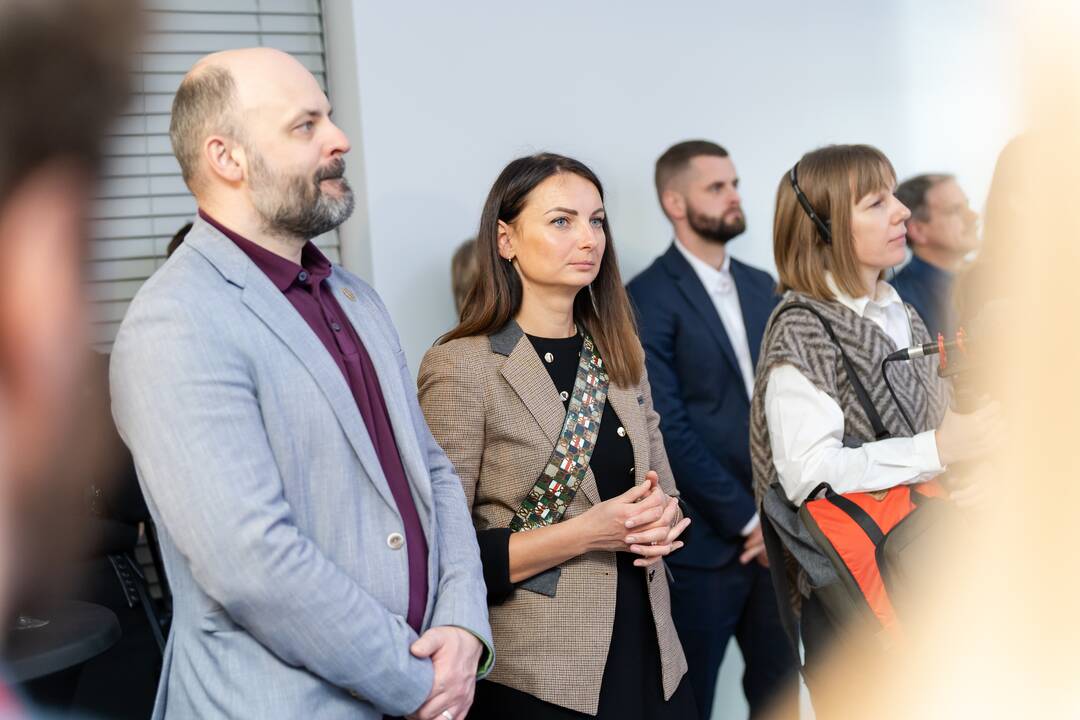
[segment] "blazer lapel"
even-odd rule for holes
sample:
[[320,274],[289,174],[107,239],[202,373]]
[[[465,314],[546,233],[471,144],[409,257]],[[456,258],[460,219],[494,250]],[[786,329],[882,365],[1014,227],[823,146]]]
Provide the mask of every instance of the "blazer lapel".
[[730,269],[735,283],[745,327],[753,365],[756,369],[765,326],[775,303],[770,294],[763,294],[752,281],[745,266],[733,258]]
[[565,413],[554,385],[527,338],[522,336],[502,367],[502,375],[532,415],[548,440],[553,446],[561,433]]
[[285,344],[312,376],[335,415],[371,482],[390,507],[396,509],[396,504],[346,379],[319,339],[287,299],[235,244],[198,215],[185,242],[199,252],[220,271],[226,280],[240,288],[243,303]]
[[332,409],[371,481],[389,505],[396,508],[394,500],[346,379],[319,339],[280,291],[261,273],[251,272],[242,292],[243,301],[279,338],[294,354],[312,375]]
[[735,353],[712,299],[704,287],[696,273],[673,243],[664,257],[669,273],[675,278],[677,286],[695,313],[699,316],[714,338],[733,369],[741,373]]
[[[550,377],[528,339],[522,334],[502,367],[502,375],[535,419],[553,449],[561,434],[566,415],[566,410]],[[601,502],[593,473],[590,466],[579,490],[594,504]],[[543,468],[538,468],[538,477]]]
[[344,292],[348,284],[341,279],[340,273],[332,272],[327,281],[330,290],[360,338],[375,368],[379,384],[388,412],[397,448],[411,485],[429,512],[420,514],[422,521],[426,521],[432,508],[431,482],[422,481],[429,475],[426,459],[422,454],[416,434],[411,413],[411,399],[407,397],[397,357],[393,349],[397,340],[380,330],[378,318],[382,313],[363,292],[351,288],[349,293]]

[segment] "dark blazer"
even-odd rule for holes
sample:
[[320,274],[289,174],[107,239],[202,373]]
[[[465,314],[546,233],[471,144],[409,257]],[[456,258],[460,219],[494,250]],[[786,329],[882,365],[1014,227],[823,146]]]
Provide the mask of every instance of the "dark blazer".
[[[733,560],[744,543],[740,533],[755,513],[751,484],[752,475],[749,451],[749,401],[733,348],[709,294],[675,244],[630,282],[628,289],[636,310],[655,406],[661,418],[661,429],[673,473],[692,520],[685,549],[670,558],[670,563],[702,567],[719,567]],[[775,281],[769,274],[731,258],[730,268],[739,298],[752,359],[755,367],[766,322],[778,300]]]
[[889,281],[903,301],[913,306],[926,326],[931,338],[936,338],[940,332],[949,340],[956,332],[957,321],[953,298],[955,275],[931,264],[914,255],[910,262]]

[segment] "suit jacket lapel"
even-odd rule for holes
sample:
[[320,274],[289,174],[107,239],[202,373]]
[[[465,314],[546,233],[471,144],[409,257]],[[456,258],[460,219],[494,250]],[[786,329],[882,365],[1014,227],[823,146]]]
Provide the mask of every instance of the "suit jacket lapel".
[[[415,430],[411,410],[412,399],[407,396],[397,356],[393,349],[397,340],[381,330],[377,318],[382,313],[364,292],[356,288],[348,294],[343,291],[348,285],[339,272],[332,272],[327,281],[329,288],[362,342],[372,362],[387,409],[399,455],[411,485],[429,512],[432,507],[431,483],[426,481],[428,470],[426,460],[421,451]],[[420,513],[422,521],[426,522],[429,513]]]
[[260,272],[249,272],[249,281],[245,284],[242,295],[243,301],[279,338],[296,356],[318,384],[372,482],[391,507],[397,507],[345,377],[315,334],[280,291]]
[[[402,379],[401,365],[394,350],[398,340],[381,329],[375,318],[383,313],[361,289],[355,287],[351,297],[343,291],[348,285],[339,273],[330,273],[327,283],[341,309],[346,315],[372,361],[384,402],[386,402],[395,443],[410,484],[430,513],[432,509],[431,483],[428,479],[428,461],[421,451],[411,411],[414,398],[408,397],[406,387]],[[427,521],[428,513],[420,513],[421,520]]]
[[752,281],[746,268],[742,263],[732,259],[730,269],[735,283],[745,327],[753,365],[756,369],[765,326],[775,302],[770,294],[762,294]]
[[234,243],[200,217],[196,217],[194,225],[185,242],[199,252],[221,272],[225,280],[241,288],[242,302],[285,344],[312,376],[335,415],[371,482],[390,507],[396,508],[396,504],[346,379],[319,339],[287,299]]
[[[532,415],[553,449],[561,434],[566,415],[566,410],[549,375],[528,339],[522,334],[502,367],[502,375]],[[593,473],[590,467],[579,490],[594,504],[601,502]],[[538,467],[537,478],[543,469]]]
[[741,372],[734,350],[714,303],[694,270],[673,244],[664,256],[669,271],[675,279],[678,287],[695,313],[699,316],[714,338],[733,369],[737,373]]

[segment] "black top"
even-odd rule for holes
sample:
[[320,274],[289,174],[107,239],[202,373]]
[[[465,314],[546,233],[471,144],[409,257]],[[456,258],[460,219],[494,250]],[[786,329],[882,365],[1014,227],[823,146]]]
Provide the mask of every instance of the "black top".
[[[603,675],[597,718],[629,719],[695,718],[696,710],[687,684],[683,683],[669,702],[664,702],[658,640],[647,593],[646,570],[633,565],[636,554],[617,553],[617,595],[612,637]],[[601,500],[609,500],[633,487],[635,470],[632,444],[612,406],[606,403],[596,444],[590,461]],[[526,693],[488,681],[477,684],[476,697],[469,718],[505,718],[510,707],[516,720],[576,718],[591,717],[540,700]],[[527,336],[549,373],[567,408],[573,390],[583,338],[578,334],[570,338],[552,339]],[[508,548],[510,529],[500,528],[477,532],[490,604],[502,603],[516,588],[509,580]],[[522,487],[522,499],[529,489]]]

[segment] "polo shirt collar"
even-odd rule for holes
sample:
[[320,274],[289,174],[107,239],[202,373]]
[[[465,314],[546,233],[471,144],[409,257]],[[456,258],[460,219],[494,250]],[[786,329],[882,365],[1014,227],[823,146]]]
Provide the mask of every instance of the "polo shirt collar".
[[235,243],[282,293],[297,282],[303,285],[317,284],[330,275],[332,271],[332,264],[310,240],[302,248],[300,265],[278,255],[251,241],[221,224],[200,208],[198,215]]

